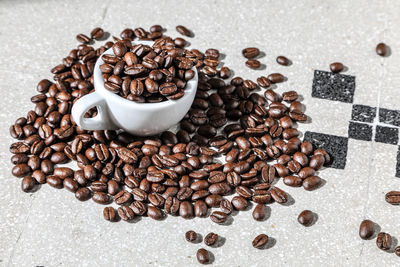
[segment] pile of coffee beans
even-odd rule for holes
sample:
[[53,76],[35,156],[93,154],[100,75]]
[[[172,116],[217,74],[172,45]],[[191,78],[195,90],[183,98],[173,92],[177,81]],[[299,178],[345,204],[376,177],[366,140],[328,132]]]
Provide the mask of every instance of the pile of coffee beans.
[[[10,146],[13,164],[12,175],[22,178],[21,187],[24,192],[34,191],[38,184],[47,184],[58,189],[64,188],[73,193],[79,201],[91,200],[104,205],[114,203],[119,206],[117,210],[111,206],[105,208],[103,214],[107,221],[132,220],[138,216],[146,216],[159,221],[168,214],[186,219],[197,217],[207,217],[208,209],[213,209],[209,218],[216,223],[225,224],[234,210],[245,211],[251,202],[257,203],[252,215],[255,220],[263,220],[267,211],[266,205],[275,202],[282,205],[288,201],[288,196],[284,190],[274,185],[280,177],[286,186],[315,190],[321,185],[321,178],[315,173],[331,160],[329,156],[322,148],[314,149],[310,142],[300,140],[295,124],[308,120],[296,91],[287,91],[281,95],[269,88],[271,84],[283,82],[285,77],[278,72],[258,78],[256,82],[236,76],[229,80],[232,71],[227,67],[219,68],[220,52],[213,48],[207,49],[204,53],[196,49],[187,50],[184,39],[174,39],[164,36],[161,25],[153,25],[148,32],[142,28],[126,29],[116,38],[95,49],[88,43],[102,37],[104,32],[100,27],[93,30],[90,37],[80,34],[77,38],[82,44],[71,50],[61,63],[51,70],[54,75],[54,81],[43,79],[37,85],[38,94],[30,98],[35,107],[24,117],[18,118],[10,128],[11,136],[19,140]],[[71,116],[71,107],[76,100],[93,91],[93,73],[95,62],[110,47],[115,55],[102,56],[105,63],[102,67],[106,88],[126,98],[141,102],[157,102],[182,96],[185,83],[193,77],[192,66],[197,67],[199,80],[196,97],[189,111],[179,124],[178,132],[166,131],[157,136],[141,137],[118,131],[88,131],[78,127]],[[260,235],[253,242],[253,247],[263,247],[268,240],[268,236]],[[131,40],[154,40],[154,46],[131,45]],[[248,58],[254,58],[260,52],[255,47],[242,52]],[[208,252],[200,249],[197,255],[200,262],[207,262]],[[62,166],[69,161],[77,162],[78,170]],[[191,35],[190,31],[181,26],[176,30],[185,35]],[[88,111],[86,117],[96,116],[97,112],[95,108]],[[301,220],[306,225],[309,221],[309,214],[305,214]],[[285,64],[285,59],[278,60]]]

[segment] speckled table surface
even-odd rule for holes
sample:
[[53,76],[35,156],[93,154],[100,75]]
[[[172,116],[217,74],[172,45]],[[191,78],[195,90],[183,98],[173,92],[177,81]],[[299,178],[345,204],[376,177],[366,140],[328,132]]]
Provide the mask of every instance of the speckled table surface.
[[[393,254],[380,251],[373,240],[363,241],[358,236],[359,224],[365,217],[375,221],[382,230],[400,238],[399,222],[400,212],[399,207],[388,205],[384,199],[385,192],[400,188],[400,176],[398,139],[400,87],[399,69],[400,61],[400,1],[394,1],[250,1],[94,1],[10,1],[2,0],[0,4],[0,83],[2,102],[0,106],[0,266],[193,266],[198,264],[195,258],[196,251],[203,244],[190,244],[184,240],[184,233],[190,228],[204,235],[212,230],[224,238],[223,246],[210,249],[214,256],[213,266],[398,266],[400,258]],[[12,141],[7,130],[17,117],[24,116],[32,107],[30,97],[34,95],[37,82],[43,78],[51,78],[50,70],[76,45],[75,34],[88,32],[97,25],[116,36],[123,28],[140,26],[147,28],[156,23],[166,26],[168,35],[177,36],[175,25],[182,24],[193,30],[195,38],[190,39],[191,46],[204,50],[210,47],[216,48],[226,55],[223,62],[232,68],[237,75],[255,80],[260,75],[278,71],[288,77],[288,81],[278,86],[279,93],[293,88],[301,93],[313,123],[299,125],[299,129],[309,138],[331,149],[336,156],[334,166],[320,171],[320,175],[325,181],[324,186],[313,192],[283,186],[296,201],[290,206],[271,205],[270,217],[262,222],[253,221],[250,212],[242,212],[234,216],[231,225],[217,225],[206,219],[185,220],[171,216],[160,222],[145,218],[132,223],[109,223],[102,218],[103,207],[91,201],[82,203],[67,191],[43,186],[35,193],[26,194],[21,191],[19,179],[12,177],[9,148]],[[319,70],[328,71],[329,62],[342,61],[348,68],[344,76],[337,76],[338,83],[350,77],[356,85],[346,89],[345,96],[333,97],[325,93],[326,87],[317,85],[321,78]],[[249,45],[259,47],[266,55],[259,60],[267,66],[265,70],[251,71],[244,66],[241,50]],[[273,247],[262,250],[253,249],[250,242],[257,234],[265,232],[275,240]],[[319,215],[314,226],[306,228],[297,223],[296,217],[304,209],[310,209]],[[390,45],[392,52],[391,57],[381,58],[375,54],[375,45],[382,41]],[[279,54],[286,55],[294,62],[290,67],[279,66],[274,60]],[[328,73],[327,83],[333,77]]]

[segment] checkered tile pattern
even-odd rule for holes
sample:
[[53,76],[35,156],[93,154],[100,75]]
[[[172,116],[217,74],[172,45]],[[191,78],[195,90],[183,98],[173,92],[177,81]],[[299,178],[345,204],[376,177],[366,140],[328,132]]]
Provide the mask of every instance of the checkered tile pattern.
[[[317,147],[322,147],[332,156],[331,168],[344,169],[346,164],[348,147],[348,138],[365,141],[371,141],[394,145],[398,145],[399,141],[400,111],[374,107],[363,105],[353,104],[354,93],[356,88],[356,77],[352,76],[316,70],[314,76],[312,90],[312,97],[352,104],[352,113],[348,128],[348,136],[340,136],[330,135],[326,133],[306,132],[304,138],[305,140],[309,140]],[[396,177],[400,177],[400,145],[397,154],[397,161],[395,173]]]

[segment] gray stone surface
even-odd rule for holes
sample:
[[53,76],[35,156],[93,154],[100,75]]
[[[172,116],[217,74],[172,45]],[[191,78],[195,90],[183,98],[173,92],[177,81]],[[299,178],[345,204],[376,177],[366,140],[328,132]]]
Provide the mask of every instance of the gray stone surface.
[[[105,1],[54,1],[2,0],[0,4],[0,89],[2,100],[0,112],[0,266],[196,266],[195,251],[205,244],[190,244],[184,240],[184,233],[191,228],[204,236],[212,230],[227,239],[222,247],[210,249],[216,258],[212,266],[398,266],[399,258],[393,254],[378,250],[374,240],[364,241],[357,236],[360,221],[367,217],[379,224],[382,230],[400,238],[398,223],[400,212],[399,207],[388,205],[384,199],[385,192],[399,188],[400,181],[395,177],[397,146],[381,143],[349,139],[346,169],[324,169],[318,173],[327,182],[319,189],[311,193],[298,188],[289,188],[279,183],[296,200],[292,206],[271,205],[271,215],[265,222],[256,222],[251,217],[251,212],[240,212],[229,226],[216,225],[208,219],[185,220],[172,217],[158,223],[146,218],[134,223],[109,223],[102,218],[102,206],[90,201],[82,203],[66,190],[57,190],[44,185],[36,193],[26,194],[20,190],[20,180],[11,176],[8,127],[19,117],[24,116],[32,107],[30,100],[39,79],[51,77],[49,69],[59,63],[77,43],[74,36],[79,33],[89,33],[92,28],[99,25],[115,36],[124,28],[141,26],[145,28],[157,23],[166,26],[168,35],[177,36],[175,25],[182,24],[193,30],[196,38],[188,39],[194,47],[204,50],[210,47],[218,48],[227,57],[222,61],[238,75],[255,80],[258,76],[274,72],[282,72],[289,80],[276,88],[279,93],[294,88],[301,93],[313,123],[299,125],[301,132],[310,131],[346,137],[353,105],[310,97],[314,70],[328,70],[330,62],[341,61],[349,68],[344,74],[356,76],[355,104],[398,110],[400,98],[400,77],[398,73],[400,62],[400,1],[311,1],[179,1],[175,0]],[[267,55],[259,60],[266,65],[266,70],[252,71],[245,67],[241,50],[249,45],[259,47]],[[277,241],[270,249],[258,250],[251,247],[251,240],[260,233],[266,233]],[[319,215],[315,225],[305,228],[296,222],[297,215],[304,209],[310,209]],[[375,45],[382,41],[389,43],[393,54],[386,59],[375,55]],[[277,65],[275,57],[282,54],[294,61],[291,67]]]

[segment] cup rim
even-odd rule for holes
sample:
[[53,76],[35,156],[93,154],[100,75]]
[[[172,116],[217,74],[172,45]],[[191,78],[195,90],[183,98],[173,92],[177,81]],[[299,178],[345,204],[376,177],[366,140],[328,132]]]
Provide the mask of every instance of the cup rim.
[[[186,101],[186,98],[190,98],[190,95],[195,94],[197,90],[198,78],[198,73],[196,67],[191,67],[195,74],[193,78],[187,82],[184,91],[184,95],[180,98],[176,100],[168,100],[156,103],[140,103],[126,99],[116,94],[111,92],[104,87],[104,82],[100,68],[100,67],[104,62],[101,57],[106,54],[110,54],[114,55],[112,48],[110,48],[100,55],[95,64],[94,73],[94,91],[102,95],[106,100],[108,99],[119,102],[125,106],[129,105],[129,106],[144,110],[153,110],[157,108],[167,108],[181,103]],[[150,46],[154,44],[154,41],[132,41],[132,44],[144,44]]]

